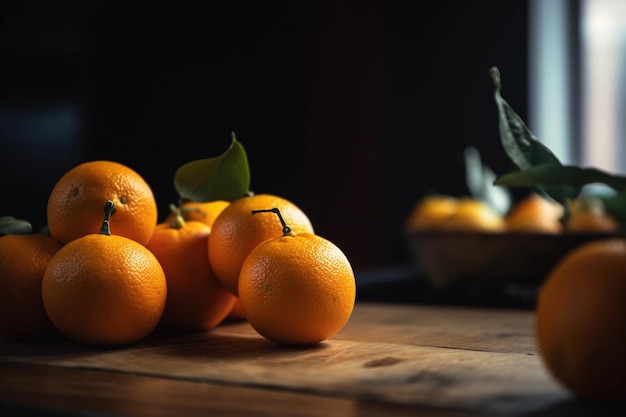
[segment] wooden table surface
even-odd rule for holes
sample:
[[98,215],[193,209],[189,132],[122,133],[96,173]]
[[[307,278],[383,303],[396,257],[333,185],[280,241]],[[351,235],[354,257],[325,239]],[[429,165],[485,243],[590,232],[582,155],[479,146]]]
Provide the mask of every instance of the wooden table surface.
[[27,415],[80,416],[399,416],[585,416],[626,415],[626,411],[583,402],[574,398],[554,381],[543,367],[535,345],[533,333],[533,312],[529,310],[432,306],[358,301],[349,323],[334,337],[316,346],[305,348],[289,348],[277,346],[263,339],[245,322],[225,323],[210,332],[184,335],[153,335],[138,345],[111,349],[85,347],[59,337],[52,340],[24,342],[0,341],[0,416]]

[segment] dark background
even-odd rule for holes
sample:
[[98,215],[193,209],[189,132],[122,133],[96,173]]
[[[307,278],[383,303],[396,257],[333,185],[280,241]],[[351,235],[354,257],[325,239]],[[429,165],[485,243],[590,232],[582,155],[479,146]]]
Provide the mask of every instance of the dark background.
[[44,225],[47,196],[57,179],[72,166],[90,159],[111,159],[129,165],[145,177],[154,190],[162,218],[169,204],[178,200],[171,181],[176,167],[191,160],[216,156],[228,148],[233,130],[249,155],[253,192],[278,194],[293,201],[311,217],[317,233],[335,242],[348,256],[357,270],[406,263],[410,258],[402,225],[412,205],[428,192],[467,195],[461,154],[468,144],[480,149],[484,162],[499,174],[512,168],[499,143],[496,109],[488,69],[495,64],[502,69],[504,96],[524,119],[527,105],[527,0],[376,1],[372,0],[177,2],[52,1],[9,0],[1,2],[0,43],[2,58],[0,104],[0,213],[30,220],[36,228]]

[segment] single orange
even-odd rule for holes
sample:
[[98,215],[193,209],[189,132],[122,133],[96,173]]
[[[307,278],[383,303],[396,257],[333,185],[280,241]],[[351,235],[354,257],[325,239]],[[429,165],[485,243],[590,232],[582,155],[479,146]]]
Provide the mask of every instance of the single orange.
[[[214,221],[224,208],[230,204],[228,201],[220,200],[205,202],[186,201],[180,206],[180,210],[185,221],[198,221],[206,224],[212,226]],[[170,221],[175,214],[171,212],[166,221]]]
[[557,233],[562,232],[563,228],[560,220],[564,213],[564,210],[562,205],[545,197],[532,193],[521,200],[514,206],[505,218],[506,226],[507,231],[518,232]]
[[121,236],[107,234],[109,228],[103,227],[103,233],[89,234],[73,240],[65,245],[53,256],[45,270],[42,282],[42,294],[44,307],[52,322],[61,333],[70,338],[87,344],[98,345],[119,345],[137,342],[150,334],[161,318],[166,303],[167,291],[166,277],[160,263],[150,250],[134,240]]
[[40,234],[26,234],[22,235],[8,235],[0,237],[0,338],[7,338],[12,339],[38,337],[51,333],[54,328],[44,309],[41,292],[41,285],[45,269],[51,259],[61,247],[60,243],[48,236]]
[[504,217],[482,201],[469,197],[461,197],[458,201],[456,209],[443,223],[442,230],[451,231],[480,232],[500,232],[504,231],[506,226]]
[[600,199],[592,197],[582,197],[572,202],[571,207],[571,213],[566,225],[567,230],[573,232],[614,232],[618,230],[620,226],[618,222],[606,211],[604,204]]
[[212,329],[225,319],[231,310],[236,298],[217,281],[208,261],[207,250],[211,229],[207,224],[196,221],[184,221],[179,210],[174,210],[172,219],[157,226],[147,247],[156,256],[164,270],[167,282],[167,300],[161,323],[165,329],[176,331],[203,331]]
[[237,321],[246,320],[245,312],[243,310],[240,299],[237,296],[235,304],[234,303],[232,308],[227,317],[227,319]]
[[279,209],[283,217],[291,226],[295,233],[313,233],[313,227],[308,217],[298,206],[284,198],[268,194],[260,194],[243,197],[232,202],[218,215],[213,224],[208,246],[208,257],[213,270],[217,278],[227,290],[237,296],[238,291],[237,284],[241,268],[246,257],[256,246],[266,240],[280,236],[280,228],[276,228],[276,220],[270,216],[263,216],[257,218],[251,214],[252,210],[265,207],[275,207]]
[[111,226],[114,234],[132,239],[144,245],[149,241],[157,222],[157,205],[152,190],[146,182],[136,171],[120,163],[109,161],[89,161],[74,167],[64,174],[53,187],[47,203],[47,218],[50,234],[62,243],[67,243],[82,236],[98,232],[102,223],[102,209],[103,201],[111,200],[115,204],[116,213],[112,220]]
[[436,194],[427,196],[418,201],[412,208],[406,221],[406,228],[409,230],[419,231],[430,230],[439,230],[447,219],[457,210],[458,200],[456,197]]
[[[239,295],[243,310],[248,321],[257,332],[269,340],[281,345],[311,345],[322,341],[336,334],[349,320],[355,303],[356,289],[354,273],[346,256],[335,244],[319,236],[309,233],[295,233],[287,227],[282,236],[264,241],[252,250],[242,267],[238,285]],[[270,213],[256,214],[253,218],[268,219],[276,224],[276,216]]]
[[590,399],[626,400],[626,361],[623,356],[626,351],[626,264],[626,239],[607,239],[594,241],[578,247],[564,257],[550,273],[540,290],[536,311],[536,339],[542,359],[550,373],[565,387],[578,396]]

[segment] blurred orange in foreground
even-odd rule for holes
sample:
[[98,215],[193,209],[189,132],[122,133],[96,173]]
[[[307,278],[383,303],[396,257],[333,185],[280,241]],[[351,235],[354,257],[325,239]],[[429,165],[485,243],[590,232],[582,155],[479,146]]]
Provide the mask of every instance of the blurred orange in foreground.
[[605,239],[591,242],[577,248],[563,258],[548,276],[540,291],[536,312],[536,339],[543,362],[554,377],[565,387],[580,397],[591,399],[610,400],[626,400],[626,317],[626,239]]

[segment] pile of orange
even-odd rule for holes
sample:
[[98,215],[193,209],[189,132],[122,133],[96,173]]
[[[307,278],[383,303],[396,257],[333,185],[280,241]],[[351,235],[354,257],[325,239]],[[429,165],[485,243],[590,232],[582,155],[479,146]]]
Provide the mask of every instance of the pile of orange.
[[410,211],[406,221],[407,231],[464,231],[487,232],[542,233],[556,234],[566,232],[616,232],[621,225],[606,211],[602,201],[596,198],[582,197],[569,203],[570,214],[566,221],[563,221],[564,209],[562,205],[546,197],[531,193],[514,204],[506,214],[499,214],[484,202],[471,197],[456,197],[448,195],[428,195],[419,200]]
[[[286,199],[269,194],[249,195],[231,201],[187,202],[174,206],[162,222],[158,222],[157,204],[151,188],[139,174],[128,166],[113,161],[91,161],[75,166],[60,178],[51,191],[47,206],[48,234],[7,235],[0,237],[0,338],[34,338],[57,332],[71,339],[90,345],[122,345],[138,342],[157,330],[180,332],[209,331],[227,319],[246,320],[266,338],[282,344],[299,345],[317,343],[333,335],[348,321],[355,302],[355,278],[347,258],[334,244],[314,234],[311,222],[302,210]],[[276,209],[297,236],[285,237],[277,215],[253,215],[252,210]],[[240,298],[240,280],[246,283]],[[250,258],[253,252],[264,259]],[[272,267],[263,267],[270,259]]]
[[[161,319],[167,296],[166,277],[159,261],[146,247],[154,232],[157,219],[157,205],[151,188],[137,172],[125,165],[110,161],[91,161],[74,166],[57,181],[48,198],[47,217],[50,234],[7,235],[0,238],[0,285],[6,288],[0,294],[0,304],[5,311],[3,317],[11,317],[12,325],[0,323],[0,337],[38,337],[43,335],[45,330],[53,329],[74,340],[95,345],[118,345],[136,342],[149,335]],[[21,300],[12,296],[12,291],[18,291],[17,280],[23,288]],[[30,268],[21,268],[18,274],[14,268],[20,264],[28,264]],[[29,256],[28,261],[21,260],[20,256]],[[48,328],[36,323],[47,322]],[[20,300],[19,308],[13,304]]]

